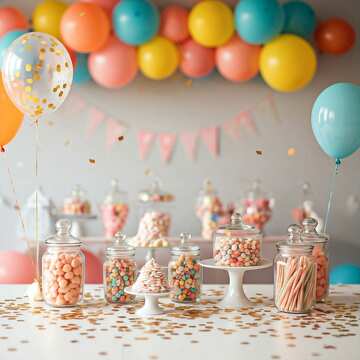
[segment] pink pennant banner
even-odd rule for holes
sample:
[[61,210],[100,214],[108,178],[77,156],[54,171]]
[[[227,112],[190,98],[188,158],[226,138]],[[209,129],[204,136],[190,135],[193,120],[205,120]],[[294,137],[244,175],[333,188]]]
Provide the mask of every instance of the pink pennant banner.
[[236,126],[240,127],[241,125],[248,129],[249,131],[254,133],[258,133],[258,130],[255,122],[251,112],[249,111],[241,111],[234,119],[234,123],[235,121]]
[[155,133],[148,131],[139,131],[137,135],[138,139],[138,142],[140,159],[143,160],[147,157],[148,154],[155,139],[156,135]]
[[198,137],[198,132],[184,132],[180,135],[180,139],[188,156],[191,160],[195,160],[196,158],[197,143]]
[[93,134],[100,124],[104,121],[105,117],[105,114],[101,111],[94,107],[91,107],[89,111],[89,119],[90,119],[88,127],[86,133],[86,137],[88,138],[93,135]]
[[206,145],[209,151],[213,156],[217,157],[219,154],[219,142],[220,128],[216,126],[212,127],[206,128],[201,129],[201,133],[200,134],[203,141]]
[[161,133],[157,136],[159,137],[160,151],[162,160],[167,163],[171,160],[173,152],[176,142],[177,138],[176,134],[170,133]]
[[120,136],[124,134],[125,130],[125,128],[123,125],[116,121],[112,118],[108,118],[106,121],[107,126],[106,129],[106,144],[108,148],[109,148],[117,141]]

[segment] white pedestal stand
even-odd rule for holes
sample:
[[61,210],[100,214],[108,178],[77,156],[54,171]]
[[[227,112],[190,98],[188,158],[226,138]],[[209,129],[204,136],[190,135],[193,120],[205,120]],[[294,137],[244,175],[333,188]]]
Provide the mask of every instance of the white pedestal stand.
[[131,295],[139,296],[144,298],[144,306],[138,310],[137,310],[136,314],[144,317],[164,314],[166,311],[160,307],[158,302],[159,298],[166,297],[169,295],[169,292],[163,293],[140,293],[136,291],[133,291],[131,287],[127,287],[129,288],[125,288],[125,292]]
[[245,267],[239,267],[221,266],[215,265],[214,259],[208,259],[206,260],[202,260],[200,263],[203,267],[208,268],[220,270],[227,270],[229,277],[229,285],[226,293],[223,299],[219,303],[220,306],[226,308],[234,308],[245,307],[253,305],[253,304],[247,297],[244,292],[243,287],[243,279],[245,271],[251,271],[263,269],[268,268],[272,266],[272,262],[266,259],[262,259],[259,265],[255,266]]

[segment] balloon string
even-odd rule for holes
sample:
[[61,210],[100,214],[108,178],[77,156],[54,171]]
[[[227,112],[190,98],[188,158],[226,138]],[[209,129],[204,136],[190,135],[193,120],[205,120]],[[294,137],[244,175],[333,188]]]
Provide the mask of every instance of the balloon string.
[[36,255],[36,277],[39,282],[40,280],[40,270],[39,272],[40,264],[40,252],[39,229],[39,214],[38,193],[39,183],[38,178],[39,156],[39,126],[38,119],[36,119],[35,122],[35,178],[36,185],[35,198],[35,233]]
[[335,190],[336,180],[336,175],[338,175],[339,169],[341,163],[340,159],[336,159],[336,162],[334,171],[331,179],[330,186],[329,198],[327,208],[324,226],[324,233],[326,233],[328,222],[332,205]]

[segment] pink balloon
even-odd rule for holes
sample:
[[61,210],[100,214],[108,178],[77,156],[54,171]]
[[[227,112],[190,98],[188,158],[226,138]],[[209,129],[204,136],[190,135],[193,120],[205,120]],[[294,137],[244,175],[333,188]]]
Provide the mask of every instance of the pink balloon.
[[131,82],[136,76],[138,69],[136,48],[123,43],[115,37],[113,35],[108,41],[104,47],[97,51],[90,54],[88,60],[88,65],[89,71],[93,79],[101,86],[109,88],[119,88],[124,86]]
[[160,18],[160,28],[159,33],[163,36],[176,43],[184,42],[189,36],[188,23],[188,17],[189,13],[187,9],[179,5],[174,4],[166,6],[162,11]]
[[112,15],[113,8],[121,1],[117,0],[80,0],[83,2],[92,3],[98,5],[104,9],[111,19]]
[[102,263],[98,257],[91,252],[87,250],[82,249],[83,252],[85,256],[85,283],[90,284],[98,284],[102,283],[102,272],[103,270]]
[[225,78],[231,81],[238,82],[246,81],[256,76],[259,70],[259,59],[261,50],[261,46],[257,45],[252,45],[245,42],[242,39],[235,35],[228,43],[216,49],[216,64],[219,71]]
[[193,78],[198,78],[206,76],[210,74],[213,70],[215,66],[215,50],[211,48],[206,48],[197,43],[194,40],[190,39],[180,46],[181,58],[180,66],[180,70],[186,75]]
[[27,284],[32,283],[35,278],[36,274],[34,263],[30,257],[22,253],[15,251],[4,251],[0,253],[0,284]]

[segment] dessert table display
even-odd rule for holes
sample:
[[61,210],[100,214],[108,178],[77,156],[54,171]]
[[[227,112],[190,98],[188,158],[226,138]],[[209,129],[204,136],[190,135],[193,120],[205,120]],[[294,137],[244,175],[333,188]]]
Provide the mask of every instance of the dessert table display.
[[223,309],[218,306],[218,300],[223,297],[227,286],[215,285],[204,285],[202,299],[199,304],[192,305],[176,304],[165,298],[160,300],[161,307],[168,311],[163,315],[144,318],[136,315],[136,310],[143,306],[141,302],[126,305],[106,304],[103,298],[103,290],[101,286],[85,286],[84,299],[80,306],[72,308],[54,308],[46,306],[43,302],[37,302],[32,305],[24,295],[27,286],[17,285],[0,285],[0,360],[57,360],[81,358],[89,359],[152,360],[181,359],[195,357],[203,357],[209,360],[243,358],[250,360],[269,359],[290,359],[294,360],[315,359],[337,360],[341,358],[355,360],[359,359],[360,327],[360,285],[330,287],[330,295],[325,304],[316,305],[309,315],[292,315],[278,312],[273,305],[273,285],[244,285],[244,291],[255,306],[236,309],[231,308]]

